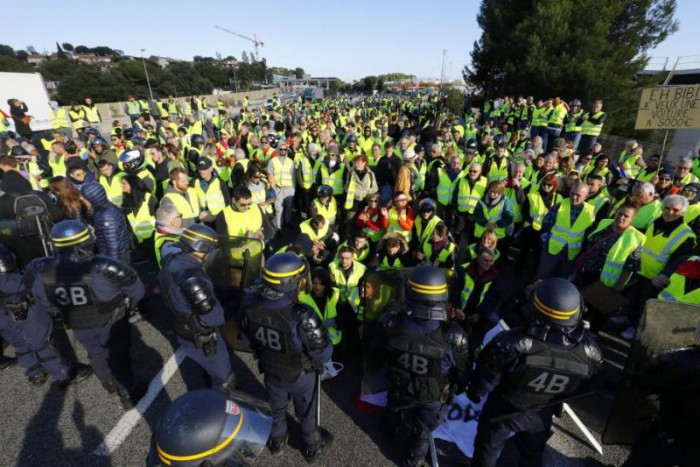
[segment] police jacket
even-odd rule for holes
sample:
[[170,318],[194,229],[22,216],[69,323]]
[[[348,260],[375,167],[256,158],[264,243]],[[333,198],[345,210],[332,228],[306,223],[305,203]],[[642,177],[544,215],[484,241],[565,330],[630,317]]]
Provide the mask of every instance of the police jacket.
[[576,394],[585,392],[587,384],[597,375],[602,363],[602,352],[589,333],[580,326],[569,333],[534,322],[527,328],[517,328],[497,334],[480,353],[468,393],[470,399],[476,400],[488,393],[505,401],[519,411],[538,410],[556,403]]
[[293,382],[302,374],[320,370],[331,357],[333,349],[327,330],[322,320],[309,305],[295,303],[293,294],[284,294],[273,291],[264,285],[260,285],[244,297],[240,327],[260,362],[261,371],[269,377],[282,381]]
[[[0,275],[0,316],[6,325],[9,322],[25,339],[40,348],[48,339],[52,330],[52,321],[48,314],[39,312],[36,307],[30,307],[29,304],[27,290],[21,274],[17,273],[6,274]],[[8,304],[9,301],[19,304],[23,304],[26,308],[20,311],[14,311],[9,309]],[[12,325],[10,320],[16,322]]]
[[193,340],[200,334],[208,334],[218,331],[226,322],[223,308],[215,296],[213,284],[210,279],[202,269],[202,263],[190,253],[184,252],[177,252],[164,257],[159,279],[165,293],[166,300],[172,312],[172,328],[180,337]]
[[469,357],[469,347],[466,334],[462,328],[455,324],[432,320],[414,318],[405,313],[388,313],[381,317],[379,338],[384,345],[389,364],[389,372],[392,396],[395,400],[408,399],[422,403],[445,402],[456,392],[461,392],[466,386],[471,365]]
[[134,304],[141,300],[145,293],[144,285],[133,268],[114,259],[102,256],[94,256],[79,249],[52,257],[34,259],[27,267],[25,278],[28,290],[36,300],[35,306],[40,310],[55,316],[60,316],[67,326],[76,329],[92,329],[101,327],[123,316],[126,296]]
[[132,238],[131,231],[127,223],[121,210],[108,200],[106,193],[103,187],[97,183],[93,183],[85,186],[81,194],[91,203],[93,212],[93,223],[97,249],[99,254],[116,259],[121,255],[131,250],[132,246]]

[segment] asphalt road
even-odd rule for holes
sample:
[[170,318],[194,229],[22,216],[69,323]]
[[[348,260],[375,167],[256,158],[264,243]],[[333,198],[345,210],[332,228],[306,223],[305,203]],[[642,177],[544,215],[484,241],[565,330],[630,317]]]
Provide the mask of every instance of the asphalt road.
[[[160,415],[170,402],[189,390],[204,387],[204,380],[198,366],[185,360],[142,414],[135,409],[127,414],[121,409],[118,399],[107,394],[94,376],[63,391],[47,384],[37,388],[26,382],[19,368],[15,367],[0,374],[0,440],[0,466],[109,466],[142,465],[148,452],[151,433]],[[378,427],[381,411],[370,414],[359,411],[352,401],[359,390],[360,368],[349,367],[334,380],[324,382],[322,400],[322,424],[336,436],[333,446],[319,465],[338,466],[390,466],[400,459],[401,438],[390,444],[381,444]],[[174,370],[172,335],[165,332],[166,312],[161,304],[153,302],[150,319],[134,324],[132,331],[133,362],[138,381],[150,383],[166,362]],[[557,420],[545,454],[545,466],[576,466],[619,465],[627,455],[624,448],[604,445],[604,456],[599,456],[588,444],[567,415]],[[574,402],[572,407],[599,440],[612,395],[604,393]],[[233,359],[240,389],[257,396],[264,397],[260,376],[250,355],[239,353]],[[280,457],[272,458],[265,450],[255,465],[272,466],[306,465],[299,449],[298,423],[292,420],[290,445]],[[616,377],[623,358],[625,345],[620,341],[602,336],[601,341],[606,347],[605,377],[610,380]],[[437,440],[440,464],[446,466],[468,465],[468,459],[452,444]],[[510,445],[501,465],[515,465],[513,450]],[[87,361],[83,349],[77,344],[77,356],[83,362]],[[95,450],[105,450],[108,455],[96,455]]]

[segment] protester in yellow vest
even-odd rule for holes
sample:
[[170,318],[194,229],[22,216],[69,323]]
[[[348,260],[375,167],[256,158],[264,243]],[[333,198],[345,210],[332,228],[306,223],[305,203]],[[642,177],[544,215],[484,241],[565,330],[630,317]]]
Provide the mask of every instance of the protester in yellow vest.
[[114,204],[119,207],[121,207],[123,202],[122,179],[126,174],[122,172],[114,165],[105,160],[99,160],[96,165],[99,171],[99,182],[105,189],[108,199]]
[[123,194],[122,211],[125,212],[132,231],[137,241],[138,248],[142,248],[141,244],[148,243],[144,248],[143,253],[149,255],[153,248],[151,243],[155,227],[155,218],[157,206],[157,201],[150,193],[148,188],[142,180],[135,175],[122,177],[122,186]]
[[227,206],[231,203],[229,192],[224,183],[215,171],[211,158],[207,157],[200,157],[196,164],[198,173],[194,181],[194,188],[199,199],[199,204],[201,209],[210,211],[213,216],[217,215]]
[[429,240],[423,243],[422,251],[416,252],[416,259],[420,262],[440,268],[452,268],[454,265],[456,250],[456,246],[445,224],[440,221],[432,231]]
[[156,225],[154,235],[154,244],[155,256],[159,269],[161,268],[162,260],[169,254],[181,251],[175,244],[180,238],[182,231],[182,218],[180,214],[173,205],[165,205],[159,207],[156,211]]
[[231,204],[218,213],[216,220],[216,227],[217,233],[231,237],[243,237],[254,238],[258,240],[264,240],[263,219],[262,213],[258,205],[253,203],[252,194],[249,188],[240,184],[233,191]]
[[332,280],[328,271],[320,266],[311,271],[311,292],[301,291],[298,296],[299,303],[305,304],[311,307],[324,322],[327,329],[332,345],[337,346],[341,341],[343,332],[339,330],[338,315],[338,307],[340,299],[340,290],[332,287]]
[[334,286],[340,291],[340,297],[342,302],[347,303],[351,295],[357,288],[366,271],[366,266],[354,259],[355,250],[351,246],[346,246],[338,250],[338,260],[333,262],[329,266],[329,271],[332,277]]
[[578,149],[579,149],[579,153],[583,154],[591,152],[602,130],[602,128],[607,116],[602,110],[603,102],[599,100],[594,103],[592,111],[583,115],[583,120],[581,132],[581,138]]
[[486,193],[479,201],[474,211],[474,238],[480,238],[485,230],[489,228],[493,229],[497,235],[499,239],[505,239],[508,229],[511,229],[514,221],[514,212],[512,201],[504,195],[505,187],[505,181],[501,180],[494,180],[489,183]]
[[102,122],[101,116],[97,107],[90,97],[86,98],[82,107],[84,112],[85,118],[90,125],[96,125]]
[[200,210],[199,200],[195,189],[189,186],[189,179],[185,170],[181,168],[176,168],[170,171],[170,185],[166,188],[162,199],[160,205],[171,204],[175,206],[182,216],[182,226],[185,228],[204,219],[214,219],[209,212]]
[[560,203],[549,210],[544,219],[541,231],[541,237],[544,248],[536,275],[536,279],[544,279],[552,277],[570,278],[574,272],[575,260],[578,256],[583,246],[586,232],[593,224],[595,220],[593,207],[585,202],[589,192],[589,186],[583,183],[578,183],[572,188],[569,199],[565,199]]
[[700,256],[695,255],[690,257],[679,265],[670,277],[666,286],[658,295],[658,299],[671,302],[682,303],[693,305],[700,305]]

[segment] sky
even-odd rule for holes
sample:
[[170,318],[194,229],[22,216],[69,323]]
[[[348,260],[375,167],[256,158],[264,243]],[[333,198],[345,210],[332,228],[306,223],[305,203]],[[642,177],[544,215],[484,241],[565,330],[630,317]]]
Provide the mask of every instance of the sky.
[[[481,2],[477,0],[424,1],[406,0],[402,2],[356,0],[344,2],[308,0],[297,1],[269,0],[262,2],[230,0],[200,0],[195,2],[151,0],[121,0],[116,2],[73,0],[54,2],[46,0],[22,0],[12,5],[14,19],[3,21],[1,42],[20,50],[32,45],[39,51],[55,52],[55,42],[92,47],[102,45],[125,51],[126,55],[140,56],[142,48],[146,54],[189,60],[196,55],[215,57],[217,52],[240,59],[243,51],[253,51],[253,43],[216,29],[217,25],[247,36],[255,35],[266,44],[260,48],[260,56],[266,58],[268,66],[300,67],[313,76],[339,78],[348,82],[366,76],[397,72],[415,75],[420,78],[440,78],[445,49],[445,79],[460,79],[462,67],[469,62],[473,43],[482,35],[475,19]],[[678,0],[677,17],[680,23],[680,30],[648,54],[662,64],[668,56],[671,65],[678,56],[700,55],[700,44],[697,38],[697,24],[700,19],[700,0]],[[686,67],[700,68],[700,56],[682,61],[698,61]]]

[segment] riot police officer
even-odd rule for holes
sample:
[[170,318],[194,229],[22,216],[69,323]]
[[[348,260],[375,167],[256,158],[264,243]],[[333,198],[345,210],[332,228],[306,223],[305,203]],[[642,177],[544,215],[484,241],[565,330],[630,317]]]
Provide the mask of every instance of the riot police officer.
[[54,225],[49,235],[57,256],[35,259],[28,265],[25,280],[39,310],[59,317],[67,328],[73,329],[75,337],[86,349],[92,370],[109,393],[118,395],[124,409],[133,408],[132,391],[134,385],[129,353],[130,329],[125,313],[144,296],[144,286],[133,268],[113,259],[93,254],[95,239],[89,227],[77,220],[65,220]]
[[587,386],[597,374],[602,364],[602,353],[589,331],[585,330],[581,317],[582,298],[574,285],[564,279],[554,278],[539,282],[523,312],[530,316],[527,326],[502,332],[486,345],[480,354],[467,394],[472,402],[479,402],[481,398],[490,393],[479,418],[472,466],[495,466],[508,437],[514,432],[522,466],[542,466],[542,452],[548,439],[553,416],[560,411],[562,402],[575,395],[584,393]]
[[194,224],[183,231],[179,240],[175,245],[181,250],[167,256],[163,261],[163,265],[159,277],[168,304],[172,313],[172,327],[176,334],[180,345],[188,357],[200,365],[211,380],[212,385],[232,387],[234,383],[230,358],[225,343],[220,334],[220,329],[225,323],[224,310],[214,294],[214,286],[203,268],[214,259],[218,246],[217,234],[212,228],[199,224]]
[[68,366],[49,342],[52,329],[52,320],[47,314],[37,312],[36,308],[31,307],[32,298],[28,295],[14,255],[0,244],[0,335],[14,347],[15,354],[19,363],[25,371],[26,377],[31,384],[39,386],[47,381],[47,373],[62,386],[66,386],[78,380],[87,378],[91,373],[83,367],[79,375]]
[[411,436],[403,466],[417,466],[422,462],[429,449],[429,437],[443,420],[451,404],[454,393],[465,391],[470,366],[469,347],[466,332],[457,324],[447,323],[448,292],[445,272],[430,265],[422,265],[413,269],[406,285],[406,298],[403,312],[386,314],[381,318],[379,334],[386,346],[388,354],[390,383],[388,413],[385,419],[385,436],[394,431],[399,419],[408,425]]
[[259,360],[273,415],[272,431],[267,445],[273,455],[280,453],[288,438],[286,416],[290,395],[293,400],[295,409],[301,420],[302,441],[304,445],[303,455],[309,463],[317,460],[332,443],[332,434],[317,427],[316,405],[318,396],[317,373],[322,373],[324,364],[332,357],[332,346],[325,324],[310,306],[297,303],[297,296],[300,290],[308,285],[308,263],[295,253],[284,253],[274,254],[267,262],[262,270],[262,280],[255,289],[244,298],[241,320],[241,328]]

